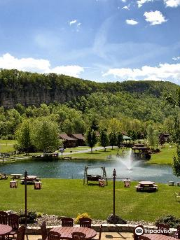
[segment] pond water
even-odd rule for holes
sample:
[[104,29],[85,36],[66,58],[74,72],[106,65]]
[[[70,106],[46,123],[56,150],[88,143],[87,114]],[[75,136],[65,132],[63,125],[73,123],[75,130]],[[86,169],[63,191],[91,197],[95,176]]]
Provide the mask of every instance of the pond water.
[[23,174],[26,169],[29,175],[36,175],[42,178],[54,178],[77,179],[83,179],[85,166],[93,166],[93,168],[89,168],[88,174],[102,174],[100,167],[104,166],[106,170],[108,178],[112,178],[113,169],[116,168],[117,178],[118,179],[130,178],[132,180],[149,180],[157,182],[166,183],[169,181],[179,181],[179,179],[173,175],[172,167],[164,165],[153,165],[147,164],[142,161],[134,161],[136,160],[131,161],[126,159],[117,158],[112,160],[100,161],[74,160],[48,161],[28,161],[9,164],[0,165],[0,172],[8,174],[17,173],[21,173]]

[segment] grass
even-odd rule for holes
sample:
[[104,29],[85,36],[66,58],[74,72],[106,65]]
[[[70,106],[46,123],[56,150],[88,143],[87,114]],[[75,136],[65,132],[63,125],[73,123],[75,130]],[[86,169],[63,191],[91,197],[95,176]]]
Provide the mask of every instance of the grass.
[[14,146],[15,143],[16,145],[17,141],[15,140],[0,140],[0,152],[2,153],[6,153],[15,151]]
[[173,158],[176,153],[176,147],[175,145],[171,145],[167,144],[162,147],[164,148],[161,148],[161,152],[160,153],[152,154],[151,156],[151,160],[148,162],[151,164],[167,164],[172,165],[173,161]]
[[66,148],[64,152],[66,153],[75,152],[83,150],[87,150],[91,149],[87,146],[81,146],[77,147],[71,148]]
[[109,148],[108,149],[107,148],[105,152],[104,149],[100,150],[93,150],[93,152],[79,153],[68,155],[64,155],[67,156],[77,159],[92,160],[105,160],[109,157],[116,156],[118,152],[119,152],[119,154],[122,154],[122,149],[121,149],[118,151],[118,149],[116,148],[112,150],[113,149]]
[[[76,217],[80,213],[87,212],[94,219],[106,219],[113,210],[113,198],[112,200],[113,192],[113,185],[112,180],[106,187],[101,188],[97,185],[83,185],[82,180],[52,179],[42,179],[43,186],[42,190],[33,190],[33,186],[28,185],[28,210],[57,215],[62,216]],[[180,190],[180,188],[176,186],[170,186],[163,184],[158,184],[159,191],[154,193],[141,193],[135,191],[135,185],[138,183],[132,182],[130,188],[123,188],[123,182],[116,181],[116,214],[127,220],[137,220],[154,221],[159,217],[163,215],[174,215],[180,218],[180,211],[179,213],[180,203],[175,200],[174,192]],[[1,192],[0,196],[1,210],[9,210],[9,209],[17,211],[24,208],[24,186],[20,184],[17,189],[9,189],[9,180],[0,180],[0,186]]]
[[[116,156],[118,152],[118,148],[116,148],[112,150],[111,148],[107,148],[105,152],[104,149],[100,150],[93,150],[93,152],[81,153],[75,153],[78,151],[90,149],[88,146],[80,146],[82,147],[69,148],[65,149],[65,153],[69,153],[71,152],[75,154],[63,155],[66,157],[71,157],[75,159],[92,160],[106,160],[110,155],[112,156]],[[175,156],[176,150],[176,146],[174,145],[165,144],[161,149],[161,153],[152,154],[151,156],[151,160],[147,162],[150,164],[167,164],[172,165],[173,159],[174,154]],[[16,144],[16,140],[0,140],[0,152],[3,153],[12,152],[16,149],[14,149],[14,144]],[[41,153],[33,153],[29,155],[39,155],[43,153]],[[122,155],[122,149],[120,149],[118,154]],[[25,155],[23,154],[19,155],[18,156],[18,157],[22,157]]]
[[[174,145],[165,144],[160,150],[162,150],[158,153],[157,153],[151,155],[151,160],[147,162],[150,164],[165,164],[172,165],[173,161],[173,156],[175,155],[176,151],[176,146]],[[68,155],[65,156],[67,156],[78,159],[99,160],[103,160],[107,159],[108,156],[116,156],[119,151],[120,156],[121,154],[122,156],[122,151],[125,151],[121,149],[118,151],[117,147],[113,150],[112,151],[109,147],[107,150],[106,148],[106,153],[103,149],[101,150],[94,150],[91,154],[91,152],[84,153],[80,153]]]

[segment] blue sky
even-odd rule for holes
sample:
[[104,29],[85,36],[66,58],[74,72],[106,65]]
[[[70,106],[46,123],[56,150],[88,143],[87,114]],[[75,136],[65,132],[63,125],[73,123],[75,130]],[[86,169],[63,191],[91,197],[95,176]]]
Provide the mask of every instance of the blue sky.
[[15,68],[20,70],[43,73],[47,73],[51,72],[79,77],[85,79],[102,82],[111,81],[138,80],[160,80],[171,81],[180,85],[180,0],[0,0],[0,68]]

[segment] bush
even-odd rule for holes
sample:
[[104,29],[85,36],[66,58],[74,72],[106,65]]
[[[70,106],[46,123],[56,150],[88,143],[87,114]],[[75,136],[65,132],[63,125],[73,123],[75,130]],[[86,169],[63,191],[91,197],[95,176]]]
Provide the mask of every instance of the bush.
[[4,136],[2,136],[1,139],[4,140],[14,140],[15,139],[14,135],[10,134]]
[[[37,214],[36,212],[28,212],[27,215],[27,223],[35,223],[36,222]],[[21,211],[20,210],[20,214],[19,217],[20,215],[19,222],[20,224],[24,224],[25,222],[25,213]]]
[[78,215],[75,220],[75,223],[78,224],[79,224],[79,219],[84,218],[91,218],[89,214],[87,213],[81,213],[83,214],[78,214]]
[[163,216],[157,219],[155,223],[156,225],[156,226],[160,223],[167,224],[172,228],[176,228],[179,224],[180,226],[180,219],[175,217],[176,216],[170,215],[166,215],[168,216]]

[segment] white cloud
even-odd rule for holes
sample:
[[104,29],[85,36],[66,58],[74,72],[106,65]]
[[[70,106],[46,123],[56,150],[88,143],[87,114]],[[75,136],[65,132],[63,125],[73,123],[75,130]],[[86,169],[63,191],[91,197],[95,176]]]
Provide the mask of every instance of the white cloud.
[[167,8],[168,7],[176,7],[180,6],[180,0],[164,0],[164,2]]
[[156,25],[161,24],[167,21],[160,11],[149,11],[151,12],[146,12],[144,13],[145,19],[148,23],[149,21],[151,25]]
[[175,61],[176,61],[180,60],[180,56],[176,57],[171,58]]
[[117,77],[121,79],[122,80],[174,80],[174,82],[180,81],[180,64],[170,64],[166,63],[164,64],[158,64],[160,65],[156,67],[146,66],[141,67],[143,68],[137,69],[139,68],[134,69],[128,68],[116,68],[110,69],[102,76],[107,76],[112,75],[116,78]]
[[26,71],[44,73],[52,73],[63,74],[76,77],[80,77],[79,76],[83,71],[84,73],[84,68],[80,66],[76,65],[58,66],[51,68],[51,64],[50,64],[49,60],[40,59],[28,58],[22,58],[20,59],[16,58],[8,53],[7,53],[0,57],[0,68],[7,69],[17,69],[22,71]]
[[142,7],[142,5],[148,2],[153,2],[155,0],[139,0],[137,1],[138,7],[138,8]]
[[69,24],[70,26],[77,23],[77,22],[76,18],[75,20],[69,21]]
[[71,65],[67,66],[58,66],[54,68],[50,69],[51,70],[47,72],[49,72],[54,73],[67,75],[76,77],[80,77],[79,76],[83,71],[84,73],[84,68],[77,65]]
[[121,9],[130,10],[130,4],[125,6]]
[[77,32],[79,32],[81,26],[81,22],[77,22],[79,21],[75,19],[76,20],[69,21],[69,25],[71,26],[74,25],[74,27],[75,27]]
[[19,59],[14,57],[8,53],[7,53],[0,57],[0,68],[11,69],[16,69],[24,71],[33,71],[44,72],[48,69],[50,68],[50,64],[48,60],[40,59],[27,58],[23,58]]
[[126,22],[127,24],[132,25],[137,25],[138,23],[138,22],[132,19],[127,19]]

